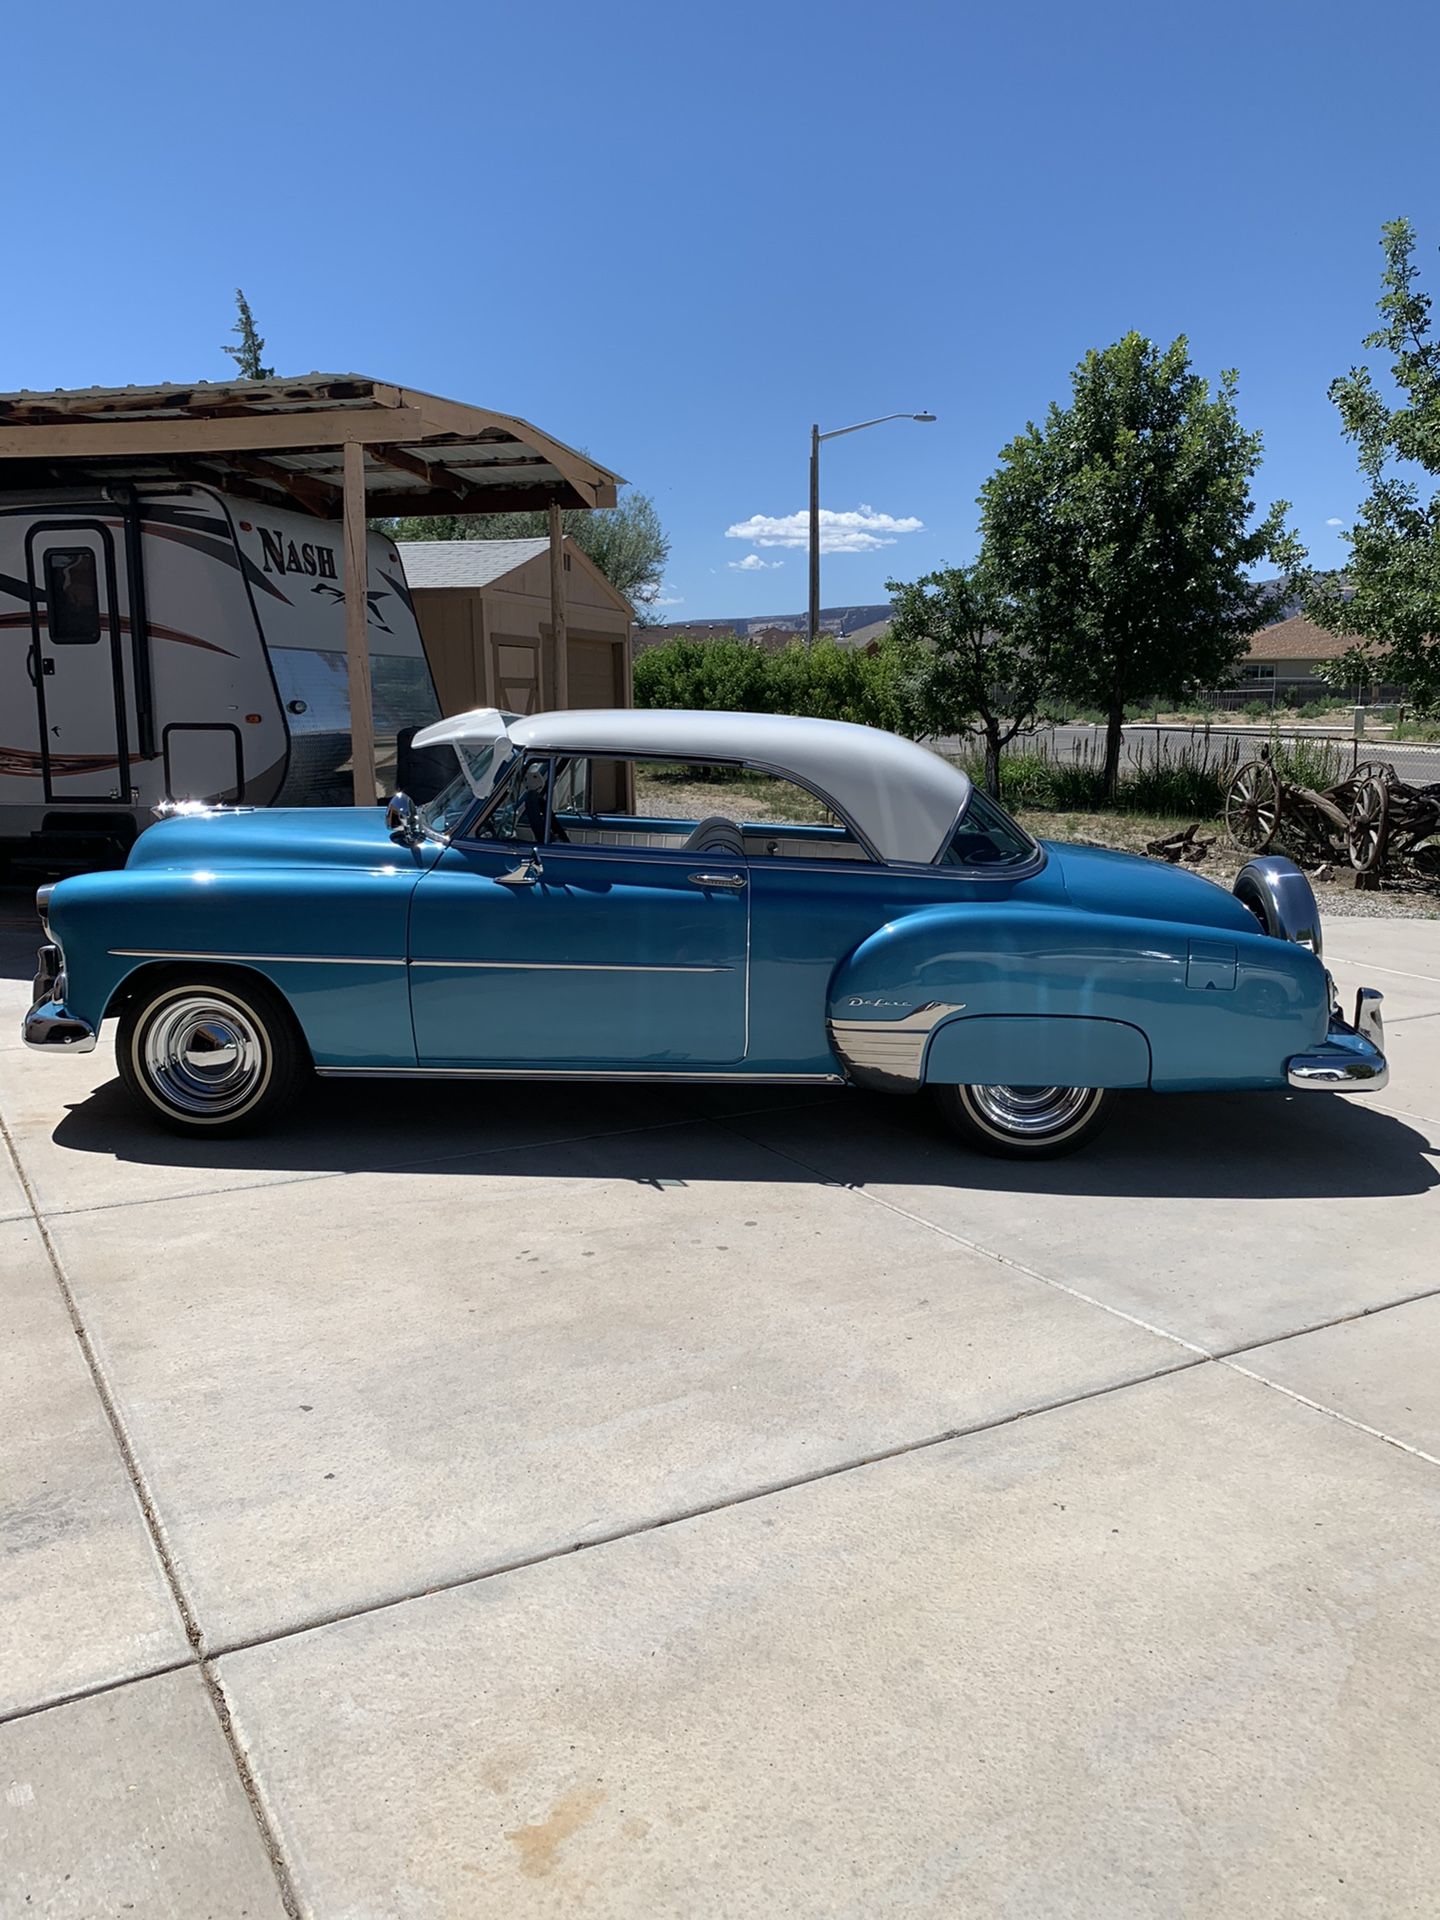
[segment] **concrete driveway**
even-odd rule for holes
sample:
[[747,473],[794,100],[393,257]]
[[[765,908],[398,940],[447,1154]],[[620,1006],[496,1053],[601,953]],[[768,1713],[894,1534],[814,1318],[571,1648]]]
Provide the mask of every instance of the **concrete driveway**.
[[273,1136],[191,1147],[129,1117],[108,1056],[44,1060],[19,1046],[32,929],[10,894],[9,978],[0,983],[0,1305],[0,1914],[232,1920],[570,1916],[1433,1915],[1440,1872],[1440,923],[1350,920],[1330,928],[1338,981],[1384,988],[1394,1078],[1386,1095],[1132,1099],[1107,1138],[1083,1158],[1021,1170],[953,1150],[922,1107],[862,1098],[590,1088],[329,1087]]

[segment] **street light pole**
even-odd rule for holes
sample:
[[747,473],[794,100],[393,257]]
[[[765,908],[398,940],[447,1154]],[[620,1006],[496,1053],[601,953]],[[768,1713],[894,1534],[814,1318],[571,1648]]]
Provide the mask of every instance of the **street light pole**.
[[809,637],[812,642],[819,637],[820,601],[819,494],[819,465],[820,445],[824,441],[895,420],[907,419],[923,423],[933,423],[937,417],[929,412],[909,413],[902,412],[880,417],[822,433],[817,423],[812,425],[810,468],[809,527]]
[[817,422],[812,427],[809,479],[809,611],[808,635],[812,643],[818,636],[820,597],[819,506],[819,484],[820,430]]

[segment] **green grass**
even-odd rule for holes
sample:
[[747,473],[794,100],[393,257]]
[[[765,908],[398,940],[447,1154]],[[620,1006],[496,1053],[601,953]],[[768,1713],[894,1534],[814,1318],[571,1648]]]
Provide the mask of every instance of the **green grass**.
[[[1099,742],[1083,743],[1076,751],[1059,754],[1046,744],[1003,755],[1001,763],[1002,800],[1013,810],[1086,812],[1115,811],[1191,819],[1217,818],[1237,763],[1236,749],[1197,742],[1167,754],[1159,741],[1152,741],[1138,762],[1124,760],[1113,804],[1104,793],[1103,750]],[[984,756],[973,751],[958,758],[977,785],[984,782]]]

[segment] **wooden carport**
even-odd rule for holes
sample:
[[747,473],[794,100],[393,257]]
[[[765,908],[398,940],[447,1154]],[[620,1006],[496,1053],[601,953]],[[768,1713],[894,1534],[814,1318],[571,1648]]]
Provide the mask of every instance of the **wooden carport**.
[[565,601],[560,512],[614,506],[620,477],[522,420],[359,375],[315,373],[292,379],[0,395],[0,490],[132,483],[162,477],[181,479],[343,523],[347,649],[355,803],[374,804],[374,742],[367,630],[365,530],[370,515],[477,514],[544,508],[549,514],[551,616],[561,662],[565,657]]

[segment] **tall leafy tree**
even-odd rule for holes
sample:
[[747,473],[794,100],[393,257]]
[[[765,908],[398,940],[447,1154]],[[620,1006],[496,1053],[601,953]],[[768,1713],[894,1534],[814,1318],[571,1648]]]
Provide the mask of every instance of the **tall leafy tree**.
[[1307,598],[1307,611],[1324,627],[1355,642],[1326,672],[1336,685],[1356,684],[1374,676],[1404,684],[1420,708],[1440,708],[1440,490],[1431,490],[1418,476],[1440,476],[1440,341],[1432,329],[1430,297],[1421,289],[1414,259],[1416,234],[1409,220],[1396,219],[1381,229],[1385,263],[1379,309],[1381,324],[1363,340],[1367,349],[1388,354],[1395,393],[1388,400],[1365,365],[1335,380],[1329,390],[1370,487],[1357,523],[1347,535],[1352,552],[1345,574],[1316,581]]
[[253,381],[266,381],[274,378],[274,369],[263,365],[265,341],[258,333],[249,304],[242,290],[237,287],[235,295],[237,318],[232,331],[238,338],[239,344],[235,346],[225,345],[221,350],[234,360],[242,377]]
[[888,638],[911,649],[913,714],[918,730],[935,735],[976,734],[983,740],[986,790],[999,798],[1001,751],[1017,735],[1033,728],[1050,689],[1050,649],[1040,634],[1021,645],[1015,640],[1013,611],[996,586],[983,559],[976,566],[941,570],[911,583],[887,582],[895,611]]
[[[613,509],[567,509],[562,516],[564,531],[634,606],[642,620],[653,612],[671,547],[652,499],[643,493],[628,490]],[[548,530],[548,518],[543,511],[480,515],[417,516],[384,523],[387,531],[398,540],[510,539],[543,536]]]
[[[1006,447],[981,496],[985,550],[994,585],[1013,609],[1011,633],[1016,646],[1049,654],[1060,693],[1106,713],[1106,792],[1115,793],[1126,704],[1153,696],[1178,700],[1194,689],[1225,683],[1277,598],[1297,585],[1304,552],[1284,522],[1289,503],[1277,502],[1256,522],[1250,485],[1261,462],[1261,435],[1242,428],[1236,408],[1237,375],[1225,372],[1216,390],[1192,370],[1184,336],[1163,349],[1133,332],[1106,349],[1089,352],[1073,373],[1070,405],[1051,404],[1042,427],[1032,423]],[[1250,571],[1263,561],[1279,567],[1286,577],[1280,591],[1257,584]]]

